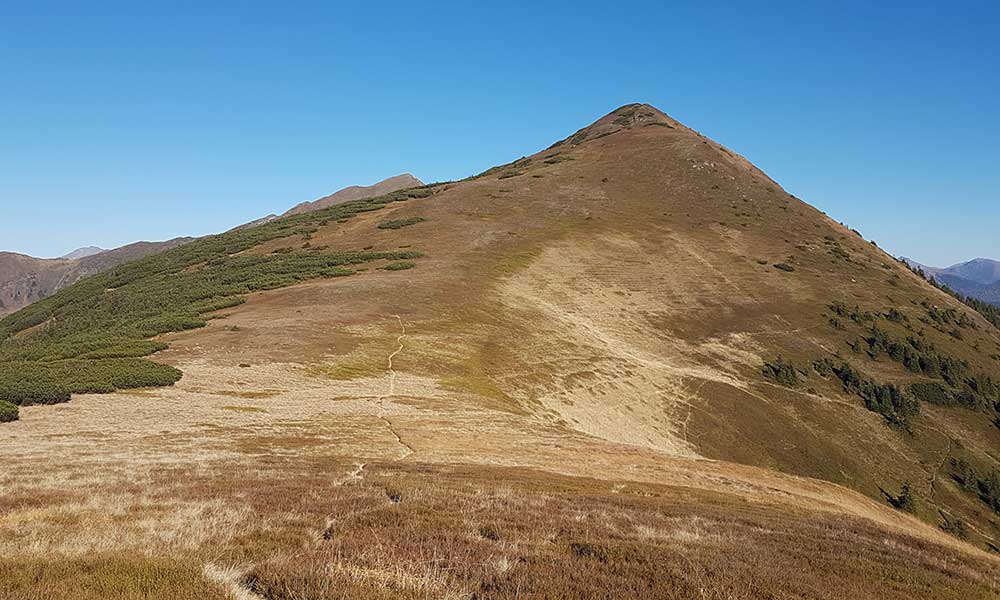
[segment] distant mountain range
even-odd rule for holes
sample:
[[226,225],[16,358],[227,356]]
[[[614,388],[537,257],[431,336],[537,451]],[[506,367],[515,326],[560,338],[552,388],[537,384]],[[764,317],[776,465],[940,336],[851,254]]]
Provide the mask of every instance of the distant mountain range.
[[[167,250],[197,238],[185,237],[161,242],[139,242],[111,250],[90,246],[77,249],[59,258],[51,259],[38,258],[11,252],[0,252],[0,317],[16,311],[88,276],[146,255]],[[401,174],[368,186],[351,186],[312,202],[304,202],[287,211],[285,215],[299,214],[358,199],[390,193],[398,190],[422,185],[421,181],[409,174]],[[235,229],[244,229],[264,224],[279,217],[273,214],[239,226]]]
[[161,242],[138,242],[111,250],[104,250],[94,247],[78,249],[61,258],[46,259],[8,252],[0,252],[0,317],[46,297],[88,276],[137,258],[172,248],[194,239],[188,236]]
[[902,260],[911,266],[921,268],[928,277],[932,277],[937,281],[964,295],[1000,306],[1000,261],[983,258],[979,258],[944,268],[931,267],[919,263],[903,256]]

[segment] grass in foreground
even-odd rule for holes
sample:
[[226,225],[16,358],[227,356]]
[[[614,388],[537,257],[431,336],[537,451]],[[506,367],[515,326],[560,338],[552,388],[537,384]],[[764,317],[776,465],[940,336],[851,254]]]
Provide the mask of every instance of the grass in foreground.
[[[158,556],[155,544],[147,549],[149,556],[138,560],[110,555],[67,560],[10,556],[0,576],[0,597],[27,598],[215,598],[199,576],[200,564],[241,567],[238,584],[268,600],[370,598],[374,599],[641,598],[689,599],[830,598],[909,600],[913,598],[969,600],[995,598],[1000,585],[995,561],[883,529],[865,520],[798,508],[779,497],[751,497],[692,488],[563,477],[530,470],[389,463],[368,464],[355,479],[342,482],[329,474],[353,470],[343,459],[261,456],[253,472],[198,471],[190,467],[163,468],[149,483],[166,500],[197,503],[209,498],[247,513],[247,522],[224,541],[205,540],[205,547],[185,553],[183,564]],[[91,596],[68,594],[69,589],[96,590]],[[66,535],[78,529],[70,522]]]

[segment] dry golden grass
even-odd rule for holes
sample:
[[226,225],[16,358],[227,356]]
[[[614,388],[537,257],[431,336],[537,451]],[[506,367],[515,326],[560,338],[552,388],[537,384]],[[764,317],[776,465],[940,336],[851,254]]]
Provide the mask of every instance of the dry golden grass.
[[[391,396],[375,402],[389,381],[321,382],[295,367],[220,368],[194,362],[184,369],[190,376],[177,387],[140,395],[85,396],[57,408],[62,420],[52,420],[44,407],[30,410],[10,431],[12,467],[0,477],[0,547],[11,567],[0,578],[1,598],[44,598],[60,585],[89,585],[94,594],[123,598],[222,597],[230,584],[220,584],[220,573],[247,572],[238,584],[266,598],[349,598],[361,596],[405,598],[609,597],[622,588],[639,597],[686,597],[696,589],[706,597],[751,598],[768,588],[792,590],[780,597],[811,597],[801,590],[832,589],[835,597],[893,597],[874,573],[889,572],[905,589],[956,590],[969,597],[989,597],[991,561],[932,529],[839,487],[736,465],[667,457],[660,452],[602,441],[541,420],[472,406],[450,392],[423,387],[422,379],[399,372],[397,390],[421,391],[422,396]],[[229,397],[202,385],[210,380],[283,391],[233,412]],[[818,553],[798,581],[782,582],[781,572],[807,552]],[[96,416],[125,405],[129,414],[102,422]],[[400,438],[387,428],[379,413],[390,418]],[[416,451],[406,457],[400,439]]]

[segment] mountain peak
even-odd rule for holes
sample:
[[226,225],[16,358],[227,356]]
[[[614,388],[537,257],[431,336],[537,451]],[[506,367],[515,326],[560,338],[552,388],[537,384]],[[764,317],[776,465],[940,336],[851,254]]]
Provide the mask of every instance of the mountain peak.
[[106,251],[106,249],[94,246],[88,246],[86,247],[79,248],[61,257],[63,259],[75,260],[102,253]]
[[658,126],[673,129],[684,128],[681,124],[653,106],[645,103],[632,103],[620,107],[605,115],[590,125],[579,130],[574,134],[555,144],[557,146],[566,143],[577,145],[586,141],[600,138],[623,130],[651,126]]

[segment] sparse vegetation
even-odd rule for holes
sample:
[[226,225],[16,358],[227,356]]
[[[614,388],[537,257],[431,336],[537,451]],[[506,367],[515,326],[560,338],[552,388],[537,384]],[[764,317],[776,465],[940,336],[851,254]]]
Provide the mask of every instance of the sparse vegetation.
[[396,219],[382,222],[377,225],[377,228],[382,229],[395,230],[425,221],[425,219],[420,217],[409,217],[411,218]]
[[786,263],[778,263],[773,265],[776,269],[787,272],[794,272],[796,268]]
[[390,263],[383,267],[382,266],[383,270],[392,271],[408,270],[416,266],[415,262],[407,261],[398,261]]

